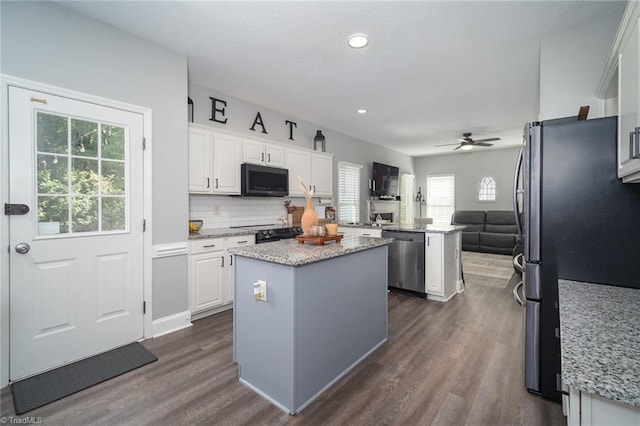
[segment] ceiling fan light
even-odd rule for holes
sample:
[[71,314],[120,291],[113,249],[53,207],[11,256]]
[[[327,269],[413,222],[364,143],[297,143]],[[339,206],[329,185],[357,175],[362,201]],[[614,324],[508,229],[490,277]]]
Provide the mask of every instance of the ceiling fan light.
[[369,111],[367,109],[361,108],[359,109],[358,109],[355,111],[359,114],[365,114]]
[[357,49],[365,47],[368,43],[368,39],[366,35],[362,34],[355,34],[351,36],[350,36],[348,40],[348,45],[352,48]]
[[468,151],[473,149],[473,145],[469,144],[464,144],[459,148],[462,150]]

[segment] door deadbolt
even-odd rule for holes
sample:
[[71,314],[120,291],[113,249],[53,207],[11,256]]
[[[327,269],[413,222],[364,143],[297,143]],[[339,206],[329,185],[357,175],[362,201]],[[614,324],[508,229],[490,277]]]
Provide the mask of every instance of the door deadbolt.
[[25,254],[29,252],[30,250],[30,245],[26,243],[18,243],[15,247],[15,251],[20,254]]

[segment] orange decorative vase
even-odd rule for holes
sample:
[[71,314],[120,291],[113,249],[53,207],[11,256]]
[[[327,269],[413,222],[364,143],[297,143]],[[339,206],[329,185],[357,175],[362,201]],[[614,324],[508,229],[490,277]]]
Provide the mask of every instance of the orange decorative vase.
[[309,235],[309,229],[313,226],[318,225],[318,218],[316,212],[314,211],[311,199],[308,199],[306,206],[301,218],[301,225],[304,235]]

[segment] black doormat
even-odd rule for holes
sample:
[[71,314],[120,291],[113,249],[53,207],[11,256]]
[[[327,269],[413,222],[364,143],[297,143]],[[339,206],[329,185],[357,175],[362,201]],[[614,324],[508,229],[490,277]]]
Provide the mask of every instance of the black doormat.
[[64,366],[12,383],[11,387],[15,411],[19,415],[55,401],[155,361],[159,359],[136,341],[125,346],[108,351]]

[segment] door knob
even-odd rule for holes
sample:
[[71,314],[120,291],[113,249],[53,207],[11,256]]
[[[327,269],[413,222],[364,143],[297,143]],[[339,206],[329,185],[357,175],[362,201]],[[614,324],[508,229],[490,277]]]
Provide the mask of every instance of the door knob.
[[18,243],[15,247],[15,251],[20,254],[25,254],[29,252],[30,250],[30,245],[26,243]]

